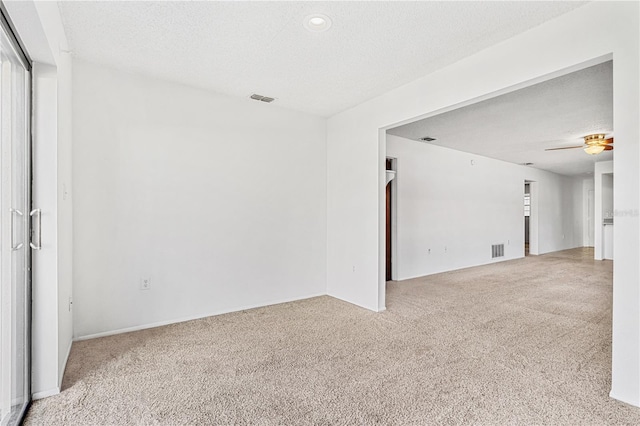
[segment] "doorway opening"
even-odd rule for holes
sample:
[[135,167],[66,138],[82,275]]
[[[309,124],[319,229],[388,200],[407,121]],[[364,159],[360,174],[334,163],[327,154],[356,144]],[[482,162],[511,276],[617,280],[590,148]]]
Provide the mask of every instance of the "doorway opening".
[[538,215],[539,185],[537,181],[525,180],[524,183],[524,255],[527,256],[540,254],[539,243],[539,230]]
[[386,182],[386,186],[385,190],[386,194],[385,221],[386,223],[385,228],[385,281],[391,281],[394,276],[393,269],[394,257],[393,252],[394,246],[393,241],[395,233],[394,228],[395,220],[396,216],[395,211],[395,204],[396,180],[395,182],[396,170],[395,168],[397,160],[392,158],[386,158],[385,166]]
[[[509,186],[509,218],[502,223],[497,218],[500,211],[484,220],[481,226],[498,223],[490,235],[512,232],[512,241],[517,241],[517,254],[521,256],[530,255],[528,262],[539,262],[535,255],[562,250],[566,244],[564,231],[575,232],[572,227],[574,217],[582,213],[580,198],[564,196],[570,192],[564,180],[546,173],[572,177],[572,190],[577,188],[578,175],[592,172],[595,161],[608,161],[612,156],[612,152],[603,152],[596,158],[584,154],[578,137],[589,132],[576,130],[577,142],[566,140],[565,147],[557,141],[567,139],[566,128],[572,116],[587,121],[588,114],[576,114],[582,107],[575,108],[562,102],[540,102],[537,108],[515,108],[511,102],[505,102],[501,114],[496,114],[496,108],[505,92],[430,112],[419,117],[398,122],[395,126],[379,129],[380,159],[391,153],[403,159],[404,150],[394,150],[394,138],[401,138],[407,146],[414,146],[416,142],[433,145],[434,155],[427,158],[423,164],[412,163],[413,158],[408,153],[402,167],[404,191],[394,195],[402,197],[400,231],[398,238],[400,270],[399,278],[417,276],[405,273],[410,259],[421,265],[437,264],[433,259],[463,259],[449,267],[461,269],[471,264],[471,254],[455,252],[448,243],[433,250],[433,241],[439,238],[459,241],[464,249],[476,244],[461,229],[469,223],[468,217],[478,218],[479,202],[473,203],[475,193],[468,190],[492,188],[494,199],[504,175],[482,182],[493,170],[471,157],[463,158],[461,153],[481,156],[514,163],[521,166],[536,164],[537,171],[522,169],[520,173],[513,172],[513,185]],[[609,55],[558,73],[565,79],[554,81],[557,76],[542,81],[549,84],[548,91],[537,83],[527,84],[523,91],[509,90],[507,100],[530,94],[536,99],[544,93],[549,93],[551,98],[571,99],[557,95],[565,85],[557,83],[592,74],[602,88],[603,102],[599,103],[601,110],[591,112],[606,124],[612,121],[613,112],[607,97],[612,93],[612,63]],[[444,221],[430,221],[412,210],[407,198],[413,196],[404,180],[411,179],[415,169],[420,171],[418,176],[423,182],[445,184],[469,179],[456,192],[451,191],[438,198],[431,197],[428,202],[430,210],[445,211],[450,214],[443,219],[456,219],[441,235],[431,231],[423,234],[407,229],[405,218],[411,213],[418,230],[429,229],[438,230],[444,228]],[[539,133],[540,141],[535,144],[537,158],[531,159],[531,113],[534,109],[540,114],[540,120],[546,127]],[[382,269],[383,234],[382,223],[382,184],[379,188],[380,270]],[[523,157],[516,160],[514,150],[505,149],[506,141],[521,141]],[[521,129],[524,135],[511,137],[495,135],[498,128]],[[576,84],[576,95],[572,100],[591,95],[591,91],[585,92],[582,84]],[[565,106],[569,113],[559,111],[546,118],[550,113],[549,105]],[[521,119],[506,120],[511,111],[527,111]],[[547,123],[558,123],[558,137],[551,137]],[[482,144],[477,143],[477,134],[491,134],[492,138],[484,138]],[[599,225],[603,219],[596,207],[594,221]],[[484,101],[489,108],[486,115],[479,113]],[[495,203],[486,203],[481,205],[488,213]],[[444,163],[452,157],[461,160],[454,164]],[[379,295],[384,310],[384,289]],[[480,235],[478,246],[484,243],[485,235]],[[589,124],[576,123],[577,130]],[[575,228],[582,232],[584,226],[582,222]],[[596,226],[596,247],[600,234]],[[426,267],[417,271],[424,277]],[[499,126],[496,121],[505,121],[505,126]],[[464,134],[460,129],[469,129],[470,134]],[[491,126],[488,131],[481,130],[483,126]],[[546,143],[553,153],[546,153]],[[379,288],[385,288],[380,278]],[[527,215],[524,210],[528,200]],[[597,189],[594,198],[599,199]]]
[[524,201],[524,252],[525,256],[529,256],[530,242],[530,221],[531,205],[530,190],[530,186],[525,180]]

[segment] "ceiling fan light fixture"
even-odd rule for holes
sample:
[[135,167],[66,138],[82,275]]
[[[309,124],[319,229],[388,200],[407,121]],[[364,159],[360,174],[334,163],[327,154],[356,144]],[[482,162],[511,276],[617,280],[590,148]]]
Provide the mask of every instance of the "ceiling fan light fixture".
[[605,150],[605,146],[604,145],[590,144],[584,148],[584,152],[591,155],[596,155],[604,151]]
[[605,139],[605,134],[592,134],[584,137],[585,145],[584,150],[586,154],[595,155],[599,154],[605,150],[610,141]]

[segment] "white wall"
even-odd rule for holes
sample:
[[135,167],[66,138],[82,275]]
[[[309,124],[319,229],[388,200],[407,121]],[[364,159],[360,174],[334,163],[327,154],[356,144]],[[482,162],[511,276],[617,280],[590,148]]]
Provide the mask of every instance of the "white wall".
[[614,194],[612,193],[614,189],[612,179],[607,182],[606,175],[610,175],[614,170],[614,161],[595,162],[594,175],[594,258],[597,260],[604,260],[604,225],[605,211],[613,211],[612,203]]
[[[384,310],[384,161],[386,142],[384,129],[514,90],[614,58],[614,119],[616,126],[615,175],[615,208],[628,213],[622,218],[616,216],[614,279],[612,397],[640,406],[640,307],[638,259],[640,255],[640,232],[638,210],[640,189],[639,110],[638,77],[639,51],[639,5],[635,2],[593,2],[422,78],[329,118],[327,131],[328,173],[328,233],[327,288],[328,294],[374,310]],[[584,31],[584,22],[599,22],[597,26]]]
[[574,239],[573,243],[574,243],[576,247],[586,247],[590,244],[586,244],[585,237],[586,230],[589,225],[587,204],[588,200],[587,188],[593,185],[593,176],[575,176],[571,178],[571,194],[570,198],[572,202],[573,219],[572,228]]
[[55,135],[57,131],[57,116],[56,112],[57,84],[55,67],[49,65],[35,64],[33,69],[34,73],[33,88],[34,115],[32,123],[34,132],[33,144],[33,170],[34,182],[32,190],[33,207],[42,209],[41,226],[42,250],[32,251],[32,346],[32,383],[33,393],[48,395],[58,393],[58,364],[59,336],[58,327],[57,236],[56,188],[57,184],[56,160],[57,154]]
[[613,249],[613,226],[610,222],[613,218],[614,210],[613,206],[614,196],[613,192],[614,182],[613,174],[604,174],[602,177],[602,201],[603,219],[605,223],[603,223],[603,259],[614,260]]
[[[406,279],[456,269],[524,257],[524,243],[523,197],[525,179],[538,183],[538,210],[539,254],[581,246],[583,229],[574,227],[582,215],[582,203],[574,204],[574,179],[540,170],[388,135],[386,144],[388,157],[397,158],[397,254],[398,279]],[[491,259],[491,244],[505,244],[505,257]]]
[[595,201],[594,178],[592,175],[591,177],[583,179],[583,215],[584,219],[583,234],[583,246],[588,247],[594,247],[594,236],[595,226],[594,217]]
[[58,384],[61,387],[65,366],[71,349],[73,334],[73,310],[70,302],[72,298],[73,260],[72,173],[72,67],[71,54],[61,51],[58,61],[57,70],[58,93],[59,93],[57,106],[58,116],[57,177],[57,210],[58,216],[57,227],[58,249]]
[[573,203],[574,217],[573,230],[577,245],[583,247],[587,246],[584,240],[585,230],[588,225],[588,219],[586,215],[585,208],[587,200],[587,195],[585,192],[585,186],[589,181],[593,182],[593,176],[587,178],[582,176],[573,177],[573,198],[572,196]]
[[[58,393],[72,340],[72,313],[68,308],[68,301],[72,294],[72,272],[71,177],[71,66],[69,55],[65,53],[68,47],[57,5],[52,2],[21,1],[3,3],[33,63],[33,148],[33,207],[42,209],[42,250],[33,252],[32,313],[32,391],[34,399]],[[66,189],[67,197],[62,196],[63,185]]]
[[[189,87],[124,72],[76,60],[73,73],[74,141],[73,152],[74,278],[75,336],[82,338],[325,294],[326,288],[326,119],[246,99],[231,98]],[[151,290],[140,290],[140,278],[151,277]]]
[[[537,183],[538,242],[538,252],[533,254],[542,254],[582,246],[582,230],[580,226],[576,226],[576,221],[580,220],[580,214],[577,210],[575,198],[580,196],[581,191],[577,191],[574,184],[574,179],[552,173],[538,171],[537,177],[531,170],[528,179]],[[532,192],[532,197],[536,196]]]
[[614,181],[613,174],[602,174],[602,209],[603,219],[612,219],[614,210],[613,207],[613,200],[614,196],[613,193]]

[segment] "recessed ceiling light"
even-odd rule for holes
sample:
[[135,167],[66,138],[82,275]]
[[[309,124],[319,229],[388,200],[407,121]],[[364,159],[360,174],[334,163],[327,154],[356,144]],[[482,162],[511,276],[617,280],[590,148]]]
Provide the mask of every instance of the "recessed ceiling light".
[[331,27],[332,23],[331,19],[327,16],[322,14],[313,14],[305,17],[303,24],[306,29],[312,32],[322,32],[327,30]]

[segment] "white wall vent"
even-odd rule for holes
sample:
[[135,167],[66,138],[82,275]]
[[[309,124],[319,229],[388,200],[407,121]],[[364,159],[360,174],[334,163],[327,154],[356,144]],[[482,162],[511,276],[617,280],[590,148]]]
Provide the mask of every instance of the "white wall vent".
[[251,99],[268,103],[274,102],[275,98],[265,96],[257,94],[253,94],[249,96]]
[[491,246],[492,259],[493,258],[504,257],[504,244],[496,244]]
[[417,140],[424,142],[429,142],[437,140],[435,138],[426,136],[427,137],[422,137]]

